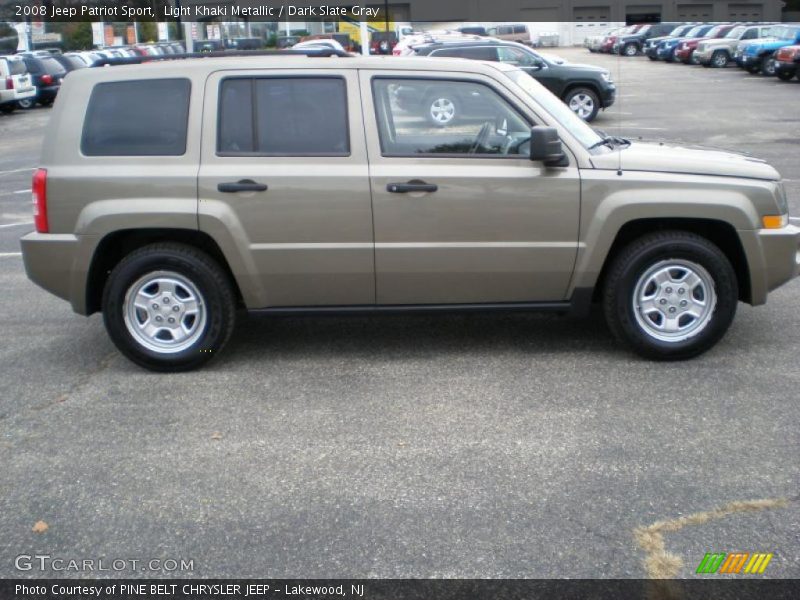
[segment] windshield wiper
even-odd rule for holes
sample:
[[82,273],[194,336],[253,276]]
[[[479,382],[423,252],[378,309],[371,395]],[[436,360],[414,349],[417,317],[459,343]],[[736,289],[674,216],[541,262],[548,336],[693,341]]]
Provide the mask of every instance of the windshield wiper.
[[632,143],[630,141],[624,138],[616,136],[604,136],[603,139],[590,146],[588,149],[591,150],[601,146],[606,145],[610,148],[614,148],[616,146],[630,145]]

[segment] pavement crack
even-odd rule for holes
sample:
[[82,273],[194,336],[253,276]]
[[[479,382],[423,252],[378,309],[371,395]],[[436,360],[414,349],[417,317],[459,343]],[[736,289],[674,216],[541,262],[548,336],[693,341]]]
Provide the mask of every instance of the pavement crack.
[[664,533],[678,531],[688,526],[704,524],[710,521],[727,517],[737,513],[750,512],[782,508],[788,506],[789,502],[798,499],[794,498],[761,499],[745,501],[735,501],[713,510],[699,512],[669,520],[659,520],[647,526],[634,528],[633,535],[638,545],[646,554],[643,563],[648,579],[667,579],[676,578],[684,563],[680,556],[666,551],[664,539]]
[[107,370],[113,361],[118,355],[116,351],[111,351],[97,362],[96,367],[83,373],[66,391],[53,400],[48,402],[33,406],[32,409],[37,410],[42,410],[64,402],[87,385],[88,385],[93,378]]

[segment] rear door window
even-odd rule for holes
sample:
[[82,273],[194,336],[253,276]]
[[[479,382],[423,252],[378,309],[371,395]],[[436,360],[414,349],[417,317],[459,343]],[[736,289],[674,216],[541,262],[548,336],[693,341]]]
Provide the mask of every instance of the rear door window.
[[188,79],[152,79],[99,83],[93,89],[87,109],[82,136],[81,149],[85,156],[178,156],[186,153],[186,142],[191,84]]
[[434,51],[431,56],[440,57],[457,57],[475,60],[498,61],[497,51],[495,47],[468,47],[466,48],[447,48]]
[[221,82],[217,146],[217,155],[300,156],[350,156],[350,145],[348,124],[346,83],[341,77],[282,77],[228,78]]

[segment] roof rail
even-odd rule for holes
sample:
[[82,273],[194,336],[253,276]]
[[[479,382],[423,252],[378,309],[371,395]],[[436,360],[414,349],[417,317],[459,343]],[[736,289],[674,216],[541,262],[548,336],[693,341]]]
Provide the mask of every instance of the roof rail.
[[139,64],[151,62],[200,58],[223,58],[265,56],[286,56],[329,57],[350,57],[354,55],[336,49],[324,47],[306,48],[295,50],[290,49],[269,51],[265,50],[247,51],[248,50],[199,52],[167,55],[152,55],[128,57],[105,58],[94,63],[94,66]]

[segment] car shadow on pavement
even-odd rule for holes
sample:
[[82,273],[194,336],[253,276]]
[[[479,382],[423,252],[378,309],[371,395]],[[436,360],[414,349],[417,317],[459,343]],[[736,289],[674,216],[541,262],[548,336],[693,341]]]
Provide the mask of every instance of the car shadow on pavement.
[[388,356],[418,357],[442,354],[470,354],[516,352],[538,354],[573,353],[577,351],[626,353],[624,348],[614,340],[599,309],[593,309],[589,318],[571,318],[552,314],[510,313],[487,313],[432,315],[324,316],[280,317],[251,314],[242,314],[220,364],[248,358],[260,359],[273,354],[282,358],[333,355],[368,359],[384,354]]

